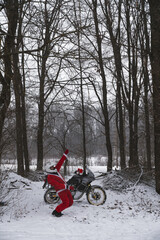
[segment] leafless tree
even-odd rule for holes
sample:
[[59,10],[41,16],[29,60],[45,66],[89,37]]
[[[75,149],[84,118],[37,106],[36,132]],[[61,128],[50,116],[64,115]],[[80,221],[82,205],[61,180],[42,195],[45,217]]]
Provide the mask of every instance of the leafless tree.
[[[38,23],[36,27],[38,33],[39,30],[39,37],[37,40],[39,45],[43,45],[42,51],[38,52],[37,57],[37,61],[39,81],[39,86],[38,117],[37,144],[37,170],[42,170],[43,164],[43,140],[44,122],[45,114],[46,110],[45,105],[48,99],[53,92],[56,83],[58,79],[61,68],[62,61],[63,57],[59,53],[55,51],[56,47],[58,48],[60,39],[63,35],[58,28],[60,23],[61,23],[62,19],[60,19],[60,11],[62,4],[63,6],[64,1],[56,1],[52,2],[47,0],[38,2],[40,3],[36,6],[37,12],[37,21]],[[52,62],[51,58],[53,58],[57,63],[56,69],[50,70],[50,68],[54,65],[50,63]],[[42,21],[42,25],[38,24],[41,23]]]
[[140,27],[141,29],[139,36],[140,40],[141,57],[142,65],[143,80],[144,90],[144,95],[143,99],[144,101],[144,105],[145,117],[144,115],[145,121],[144,119],[145,125],[145,133],[146,133],[145,137],[146,145],[147,169],[150,170],[151,170],[152,167],[151,162],[151,134],[150,119],[149,102],[150,82],[150,39],[149,32],[148,27],[149,29],[148,22],[149,21],[148,4],[145,0],[144,0],[142,1],[141,2],[141,6],[139,6],[141,10],[141,23],[142,23]]
[[[16,31],[18,14],[17,11],[17,7],[18,1],[15,0],[11,1],[7,1],[7,0],[3,2],[2,7],[2,8],[6,10],[7,16],[8,25],[6,31],[0,28],[1,43],[0,48],[1,46],[0,54],[1,58],[3,62],[1,66],[0,73],[0,83],[1,87],[0,94],[0,143],[1,145],[2,133],[5,119],[7,110],[10,103],[11,91],[12,70],[12,65],[11,60],[13,55],[13,51],[12,46],[14,45],[15,35]],[[3,42],[4,40],[4,44],[3,46]]]
[[152,74],[153,94],[153,104],[154,124],[154,138],[155,158],[155,164],[156,184],[156,190],[159,195],[160,193],[160,143],[160,79],[160,51],[160,47],[159,49],[160,43],[160,2],[157,0],[149,0],[150,9],[151,21],[151,58]]

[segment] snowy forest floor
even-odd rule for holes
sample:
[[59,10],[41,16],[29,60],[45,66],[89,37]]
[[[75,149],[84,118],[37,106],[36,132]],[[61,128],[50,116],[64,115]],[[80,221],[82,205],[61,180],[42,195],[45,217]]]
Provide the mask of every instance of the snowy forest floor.
[[[132,169],[134,170],[114,171],[97,179],[93,184],[98,184],[105,188],[107,196],[106,204],[99,206],[93,206],[88,203],[85,195],[79,201],[75,201],[72,207],[65,210],[64,215],[60,218],[53,217],[51,214],[55,207],[54,205],[49,205],[44,202],[43,197],[45,189],[42,189],[43,181],[32,181],[33,173],[31,179],[23,178],[12,172],[8,173],[3,180],[1,187],[0,202],[7,202],[6,206],[0,206],[0,240],[46,240],[83,240],[81,239],[90,240],[160,240],[160,197],[155,191],[153,172],[146,173],[139,169]],[[99,175],[97,167],[91,167],[95,174]],[[33,179],[36,180],[35,174]]]

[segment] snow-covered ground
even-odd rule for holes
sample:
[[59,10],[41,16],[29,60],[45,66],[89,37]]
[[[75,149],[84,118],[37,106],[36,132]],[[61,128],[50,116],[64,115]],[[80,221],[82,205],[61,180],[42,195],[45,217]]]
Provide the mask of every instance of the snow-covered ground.
[[[65,210],[64,209],[64,214],[60,219],[50,215],[55,207],[54,205],[49,205],[44,202],[43,197],[45,190],[42,188],[43,182],[33,182],[27,179],[25,179],[13,173],[9,173],[9,178],[6,182],[5,189],[10,188],[10,194],[2,201],[9,201],[9,205],[0,208],[1,213],[0,220],[0,240],[54,240],[52,239],[61,240],[83,240],[81,239],[90,240],[160,240],[160,197],[152,187],[139,184],[133,189],[122,192],[106,190],[107,197],[106,204],[99,206],[95,206],[89,205],[85,196],[80,200],[74,202],[73,206]],[[96,184],[103,184],[102,179],[96,180]]]

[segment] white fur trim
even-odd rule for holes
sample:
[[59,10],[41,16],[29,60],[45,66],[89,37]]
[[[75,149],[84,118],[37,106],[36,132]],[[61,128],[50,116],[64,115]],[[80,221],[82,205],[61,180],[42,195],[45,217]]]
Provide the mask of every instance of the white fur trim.
[[63,155],[67,158],[69,157],[64,153]]
[[67,189],[65,185],[65,189],[60,189],[62,190],[57,191],[57,195],[58,194],[63,191]]

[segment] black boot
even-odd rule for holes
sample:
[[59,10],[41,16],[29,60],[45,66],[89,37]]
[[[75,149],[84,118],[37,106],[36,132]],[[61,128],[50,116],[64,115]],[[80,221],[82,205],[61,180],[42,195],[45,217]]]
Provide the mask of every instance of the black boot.
[[57,217],[61,217],[63,214],[61,212],[57,212],[55,209],[52,213],[52,215],[53,215]]

